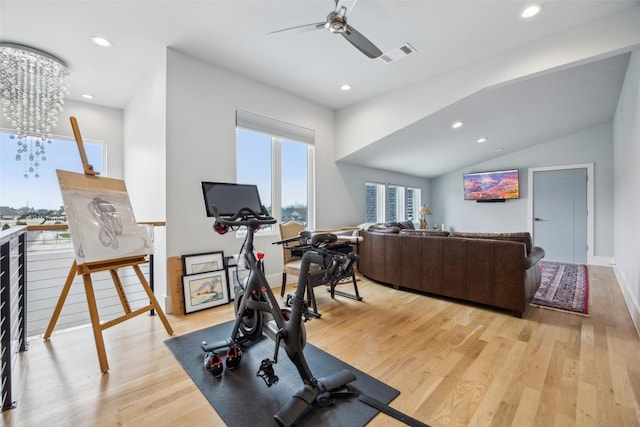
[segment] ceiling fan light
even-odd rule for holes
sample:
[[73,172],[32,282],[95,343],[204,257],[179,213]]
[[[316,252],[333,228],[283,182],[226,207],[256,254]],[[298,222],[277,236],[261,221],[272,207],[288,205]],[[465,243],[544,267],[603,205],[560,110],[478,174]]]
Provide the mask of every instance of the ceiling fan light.
[[329,29],[331,33],[340,33],[344,32],[345,28],[344,22],[335,20],[337,21],[334,21],[330,22]]

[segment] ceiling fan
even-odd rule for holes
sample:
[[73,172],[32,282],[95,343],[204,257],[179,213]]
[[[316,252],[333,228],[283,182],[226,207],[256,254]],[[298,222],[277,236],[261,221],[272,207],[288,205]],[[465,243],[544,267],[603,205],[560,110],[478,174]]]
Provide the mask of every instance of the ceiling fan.
[[[381,50],[354,28],[347,23],[347,7],[340,5],[340,0],[335,0],[335,10],[331,11],[327,16],[326,21],[311,24],[307,24],[270,32],[269,34],[273,34],[287,32],[301,32],[319,29],[328,29],[331,33],[340,34],[350,43],[369,58],[378,58],[383,54]],[[357,1],[357,0],[352,3],[351,10],[353,10]]]

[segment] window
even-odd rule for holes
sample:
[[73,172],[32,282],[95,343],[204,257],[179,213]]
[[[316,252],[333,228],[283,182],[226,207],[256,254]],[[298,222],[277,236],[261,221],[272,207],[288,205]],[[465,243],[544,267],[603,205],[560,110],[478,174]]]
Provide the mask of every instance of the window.
[[407,187],[406,194],[406,219],[410,220],[415,222],[419,220],[419,212],[421,205],[421,189],[411,187]]
[[417,188],[391,184],[387,186],[383,184],[369,182],[365,182],[365,221],[375,223],[389,221],[403,221],[410,220],[416,222],[419,218],[418,214],[421,204],[421,189]]
[[271,137],[265,135],[244,130],[238,129],[236,134],[237,146],[236,171],[237,183],[257,185],[262,203],[273,216],[272,193],[272,174],[273,169]]
[[309,155],[309,148],[306,144],[298,143],[292,141],[280,140],[281,174],[281,191],[280,214],[279,218],[283,222],[290,220],[301,222],[307,226],[309,225],[308,205],[309,181],[309,167],[308,163]]
[[389,214],[388,221],[405,221],[405,188],[401,186],[393,185],[388,185],[389,210]]
[[[294,220],[303,223],[306,228],[314,228],[315,222],[313,203],[313,162],[314,148],[312,144],[288,137],[297,135],[286,130],[296,129],[295,125],[288,124],[285,130],[277,128],[282,122],[238,109],[237,114],[237,128],[236,177],[238,183],[257,184],[262,202],[268,211],[280,222]],[[297,134],[299,138],[308,141],[308,136]]]
[[[17,212],[24,217],[58,217],[63,211],[63,203],[56,173],[56,169],[60,169],[75,172],[83,173],[83,168],[75,141],[58,137],[52,138],[50,143],[43,142],[45,154],[34,155],[37,150],[36,141],[23,141],[23,145],[18,145],[18,139],[11,131],[0,131],[0,206]],[[84,146],[89,163],[93,165],[95,169],[104,175],[104,143],[84,141]],[[27,151],[18,153],[18,148],[27,145]],[[34,154],[33,160],[29,159],[30,154]]]
[[372,223],[385,222],[385,185],[376,183],[366,182],[365,185],[365,222]]

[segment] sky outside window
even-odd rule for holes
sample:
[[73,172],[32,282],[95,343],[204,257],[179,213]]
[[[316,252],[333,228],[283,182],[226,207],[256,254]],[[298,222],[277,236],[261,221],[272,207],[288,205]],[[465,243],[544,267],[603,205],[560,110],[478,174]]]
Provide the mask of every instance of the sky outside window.
[[271,137],[266,135],[239,129],[237,131],[237,152],[236,167],[237,183],[244,184],[253,184],[257,185],[262,204],[270,211],[272,194],[271,187],[272,175],[271,166],[272,162],[271,157]]
[[[58,210],[63,204],[62,198],[55,169],[84,173],[76,141],[57,138],[51,138],[51,144],[45,143],[46,160],[40,161],[38,170],[39,178],[35,178],[33,173],[28,173],[30,178],[24,178],[25,168],[29,169],[29,163],[23,160],[17,161],[16,157],[18,146],[18,139],[10,137],[11,133],[0,131],[0,205],[18,209],[25,207],[40,209]],[[88,160],[101,175],[106,174],[103,167],[104,149],[104,143],[89,143],[85,142],[84,145]],[[20,157],[25,158],[29,153],[22,153]]]

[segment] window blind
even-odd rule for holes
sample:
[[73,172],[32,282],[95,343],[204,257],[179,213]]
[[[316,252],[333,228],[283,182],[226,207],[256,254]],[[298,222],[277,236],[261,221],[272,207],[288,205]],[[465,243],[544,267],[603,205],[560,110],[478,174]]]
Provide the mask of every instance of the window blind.
[[242,128],[259,132],[289,140],[310,144],[314,144],[315,140],[315,131],[313,130],[260,114],[237,108],[236,111],[236,126]]

